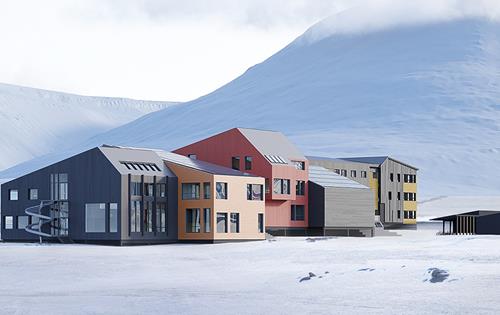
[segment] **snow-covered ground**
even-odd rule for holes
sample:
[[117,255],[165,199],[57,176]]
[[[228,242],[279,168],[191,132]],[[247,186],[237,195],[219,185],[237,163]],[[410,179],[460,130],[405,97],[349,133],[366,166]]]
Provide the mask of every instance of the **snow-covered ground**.
[[400,237],[307,239],[303,238],[278,238],[274,241],[207,245],[184,244],[130,247],[116,247],[77,245],[0,244],[0,301],[2,313],[35,314],[70,314],[81,313],[104,314],[137,314],[152,313],[175,314],[337,314],[433,314],[437,313],[462,314],[500,314],[500,236],[437,236],[432,229],[416,231],[404,231]]
[[439,196],[441,197],[427,198],[421,198],[418,204],[418,212],[417,210],[418,221],[427,221],[430,219],[443,216],[478,210],[496,210],[500,211],[500,196]]

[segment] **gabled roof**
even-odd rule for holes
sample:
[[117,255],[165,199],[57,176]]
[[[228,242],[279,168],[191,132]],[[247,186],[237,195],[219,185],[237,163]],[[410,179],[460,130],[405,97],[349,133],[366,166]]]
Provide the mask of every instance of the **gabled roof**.
[[326,187],[350,188],[363,189],[370,189],[370,188],[348,178],[340,175],[332,171],[322,167],[318,166],[309,166],[309,180],[321,186]]
[[237,128],[250,143],[264,156],[272,163],[279,164],[285,164],[271,161],[280,161],[280,158],[285,160],[285,162],[291,164],[291,160],[304,160],[306,159],[302,152],[283,134],[281,132],[246,128]]
[[453,221],[455,220],[457,216],[471,216],[480,217],[492,215],[500,214],[500,211],[490,210],[478,210],[474,211],[462,213],[451,215],[435,218],[430,220],[437,221]]

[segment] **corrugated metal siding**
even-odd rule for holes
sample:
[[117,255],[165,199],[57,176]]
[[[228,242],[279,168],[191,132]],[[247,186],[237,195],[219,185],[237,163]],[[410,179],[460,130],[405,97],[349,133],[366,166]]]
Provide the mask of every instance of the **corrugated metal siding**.
[[325,227],[374,227],[373,199],[373,196],[370,189],[340,188],[330,187],[325,189]]

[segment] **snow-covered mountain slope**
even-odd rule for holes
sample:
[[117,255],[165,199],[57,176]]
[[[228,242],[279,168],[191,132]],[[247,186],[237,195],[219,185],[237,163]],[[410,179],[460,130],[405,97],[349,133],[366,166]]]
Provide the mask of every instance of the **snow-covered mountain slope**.
[[41,155],[60,150],[81,142],[90,137],[129,122],[148,113],[166,108],[174,103],[141,101],[119,98],[96,97],[82,96],[4,84],[0,84],[0,150],[0,170]]
[[[500,172],[500,42],[500,24],[479,18],[449,21],[382,29],[377,31],[330,35],[316,39],[311,36],[320,25],[314,26],[302,36],[264,62],[251,68],[241,76],[210,94],[178,107],[173,107],[147,115],[133,122],[95,137],[85,143],[84,147],[103,143],[172,149],[223,130],[237,126],[281,130],[307,154],[335,156],[390,155],[420,168],[420,195],[469,195],[494,194],[500,192],[497,176]],[[29,169],[48,162],[53,156],[5,171],[0,177],[13,177]]]

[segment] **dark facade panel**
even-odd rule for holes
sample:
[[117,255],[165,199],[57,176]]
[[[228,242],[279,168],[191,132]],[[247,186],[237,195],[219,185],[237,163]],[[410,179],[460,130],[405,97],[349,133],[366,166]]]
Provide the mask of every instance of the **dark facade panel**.
[[493,214],[484,216],[480,216],[475,219],[476,223],[475,230],[476,234],[481,234],[500,235],[500,213],[496,214]]
[[309,180],[308,185],[309,193],[308,197],[309,201],[309,228],[321,228],[325,226],[325,188]]

